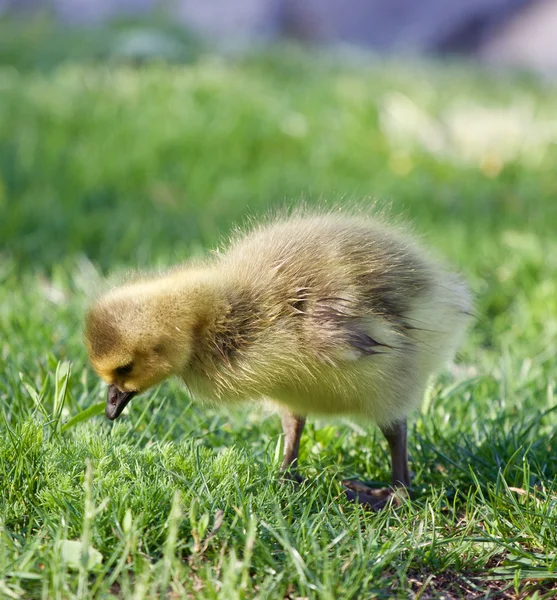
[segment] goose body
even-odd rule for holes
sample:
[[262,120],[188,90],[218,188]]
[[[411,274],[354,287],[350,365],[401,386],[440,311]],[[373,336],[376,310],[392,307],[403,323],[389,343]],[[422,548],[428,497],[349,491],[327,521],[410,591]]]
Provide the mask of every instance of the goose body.
[[92,365],[111,387],[106,415],[118,417],[120,404],[171,375],[180,376],[194,397],[217,403],[270,400],[302,424],[306,415],[350,415],[375,421],[386,433],[405,421],[406,416],[421,400],[429,378],[454,356],[470,318],[471,300],[465,283],[428,254],[410,236],[375,219],[338,213],[302,214],[264,223],[236,236],[224,251],[218,251],[205,262],[176,268],[163,275],[136,281],[109,291],[92,305],[87,316],[86,339]]

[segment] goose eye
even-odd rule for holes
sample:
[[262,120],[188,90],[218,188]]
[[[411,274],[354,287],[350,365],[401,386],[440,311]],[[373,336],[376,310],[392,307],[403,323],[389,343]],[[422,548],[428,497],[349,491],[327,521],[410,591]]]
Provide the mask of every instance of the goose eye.
[[118,376],[122,376],[129,375],[131,372],[133,368],[133,363],[131,362],[124,365],[120,366],[115,369],[115,374]]

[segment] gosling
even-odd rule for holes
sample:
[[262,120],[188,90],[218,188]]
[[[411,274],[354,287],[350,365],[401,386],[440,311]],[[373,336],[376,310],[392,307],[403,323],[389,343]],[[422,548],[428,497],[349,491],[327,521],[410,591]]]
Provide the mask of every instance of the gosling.
[[86,318],[86,343],[92,365],[100,377],[109,385],[106,412],[107,419],[116,420],[132,398],[173,375],[181,378],[194,398],[217,403],[236,403],[248,400],[271,402],[281,409],[284,434],[284,455],[281,468],[285,475],[295,479],[300,440],[307,415],[345,415],[374,421],[386,437],[391,453],[393,488],[377,491],[357,482],[346,483],[348,497],[374,509],[384,505],[392,489],[411,487],[407,455],[407,414],[421,402],[430,377],[454,356],[471,316],[471,299],[465,283],[426,253],[411,237],[379,219],[336,213],[300,213],[260,224],[245,234],[237,234],[225,252],[217,252],[205,262],[177,268],[161,276],[141,279],[110,291],[91,305]]

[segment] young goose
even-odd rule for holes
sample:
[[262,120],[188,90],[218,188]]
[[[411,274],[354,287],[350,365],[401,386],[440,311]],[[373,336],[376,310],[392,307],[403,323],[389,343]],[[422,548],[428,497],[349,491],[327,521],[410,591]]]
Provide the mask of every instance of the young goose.
[[[468,322],[472,303],[465,283],[425,253],[411,238],[375,219],[337,213],[300,214],[258,226],[233,240],[228,250],[201,264],[178,268],[161,276],[142,280],[111,290],[92,305],[86,317],[86,342],[92,364],[99,376],[109,384],[106,415],[111,420],[118,417],[131,398],[173,375],[181,377],[194,397],[224,403],[264,399],[280,405],[285,439],[282,469],[294,475],[306,415],[349,415],[374,420],[386,436],[392,457],[392,486],[411,486],[407,459],[406,416],[421,402],[429,377],[454,355]],[[359,483],[347,495],[375,508],[385,502],[386,493],[377,494]]]

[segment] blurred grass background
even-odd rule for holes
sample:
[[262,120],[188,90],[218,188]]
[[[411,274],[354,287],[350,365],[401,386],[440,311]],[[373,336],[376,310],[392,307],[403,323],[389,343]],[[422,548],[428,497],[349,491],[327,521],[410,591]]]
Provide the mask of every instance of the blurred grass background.
[[[4,492],[0,499],[0,592],[10,597],[141,597],[141,593],[203,594],[207,597],[410,597],[425,585],[430,596],[466,589],[469,597],[491,586],[486,577],[496,578],[492,597],[517,597],[533,588],[552,597],[557,545],[555,530],[556,419],[554,409],[557,325],[557,132],[555,83],[525,73],[482,70],[464,63],[385,60],[363,54],[284,46],[220,53],[165,23],[121,23],[99,29],[69,32],[39,18],[22,22],[0,21],[0,472]],[[415,418],[409,446],[419,499],[399,512],[365,515],[335,500],[339,476],[362,474],[376,481],[389,477],[385,446],[373,427],[337,423],[309,425],[301,459],[318,484],[305,491],[275,490],[278,422],[253,410],[229,411],[191,405],[176,382],[131,406],[130,417],[111,426],[99,416],[63,431],[62,424],[103,398],[104,390],[87,365],[80,332],[85,304],[105,275],[136,267],[164,267],[210,249],[239,221],[300,200],[387,204],[465,275],[477,296],[478,320],[456,366],[436,383],[427,399],[427,415]],[[86,526],[105,563],[89,570],[79,558],[75,575],[60,546],[81,537]],[[111,500],[95,519],[85,511],[84,483],[96,504]],[[182,490],[182,518],[169,515],[174,489]],[[207,540],[216,511],[224,510],[224,524]],[[86,459],[93,461],[92,481],[84,478]]]

